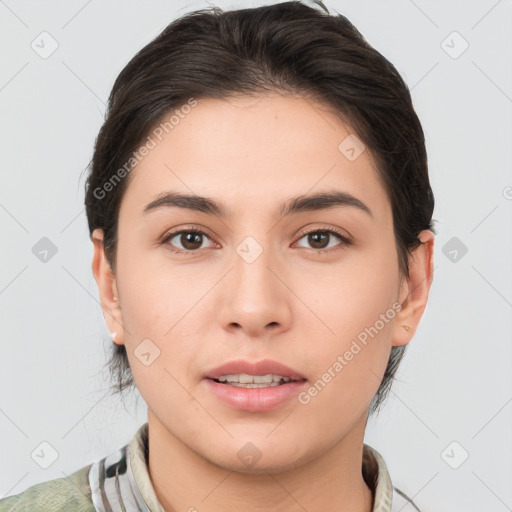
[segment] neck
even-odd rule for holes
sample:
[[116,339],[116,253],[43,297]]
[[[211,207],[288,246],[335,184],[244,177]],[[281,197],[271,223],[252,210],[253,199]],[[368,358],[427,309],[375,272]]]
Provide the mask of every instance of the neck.
[[362,463],[364,430],[366,423],[366,413],[356,427],[337,444],[315,459],[285,471],[274,468],[258,473],[247,473],[235,472],[218,465],[195,452],[168,431],[148,409],[149,461],[149,473],[157,498],[167,512],[186,511],[214,512],[247,510],[274,511],[321,510],[325,512],[372,512],[374,495],[362,476]]

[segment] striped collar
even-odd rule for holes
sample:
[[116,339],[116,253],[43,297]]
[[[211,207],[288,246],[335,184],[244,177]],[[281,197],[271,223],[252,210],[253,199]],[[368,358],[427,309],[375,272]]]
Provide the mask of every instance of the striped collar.
[[[91,489],[92,499],[96,510],[104,512],[165,512],[157,497],[149,475],[148,466],[148,423],[144,423],[129,443],[106,457],[92,464],[89,473],[89,484]],[[363,444],[363,475],[367,483],[374,493],[374,503],[373,512],[394,512],[402,509],[406,505],[412,506],[406,510],[420,511],[415,504],[400,491],[393,486],[384,460],[378,451],[368,445]]]

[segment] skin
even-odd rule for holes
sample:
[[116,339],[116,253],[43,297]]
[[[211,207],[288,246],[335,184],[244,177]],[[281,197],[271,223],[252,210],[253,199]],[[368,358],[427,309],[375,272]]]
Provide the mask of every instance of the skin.
[[[120,209],[116,275],[112,273],[102,248],[103,231],[95,229],[93,269],[108,330],[117,332],[115,343],[125,344],[137,387],[148,406],[149,440],[149,471],[158,499],[166,510],[196,510],[371,511],[372,495],[361,475],[363,443],[369,405],[380,384],[392,347],[409,343],[422,317],[432,280],[434,235],[427,230],[420,233],[421,245],[410,260],[410,279],[400,276],[393,229],[391,206],[368,150],[351,162],[337,148],[352,130],[337,120],[327,107],[301,98],[272,95],[202,100],[133,170]],[[237,358],[278,360],[302,373],[311,385],[324,374],[364,328],[373,325],[397,300],[404,307],[306,406],[295,399],[274,410],[256,413],[232,409],[207,390],[202,377],[207,370]],[[280,217],[277,207],[288,198],[333,189],[349,192],[370,207],[372,216],[354,207],[344,206]],[[234,213],[232,219],[175,207],[142,214],[144,207],[163,191],[175,191],[214,198]],[[134,355],[135,348],[147,337],[160,349],[160,355],[147,367]],[[235,250],[250,235],[262,246],[263,253],[249,265]],[[335,235],[317,245],[303,232],[310,229],[338,229],[353,242],[347,246]],[[187,229],[192,224],[206,233],[195,246],[180,236],[161,242],[171,230]],[[236,455],[249,441],[262,453],[258,463],[248,468]]]

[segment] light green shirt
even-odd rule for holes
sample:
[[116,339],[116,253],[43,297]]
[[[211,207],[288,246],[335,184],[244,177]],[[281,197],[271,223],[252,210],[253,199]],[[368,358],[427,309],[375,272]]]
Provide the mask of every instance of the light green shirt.
[[[102,459],[81,468],[68,476],[33,485],[19,494],[0,500],[0,512],[90,512],[111,510],[113,512],[166,512],[158,500],[149,475],[148,466],[148,423],[144,423],[139,429],[129,443]],[[385,462],[379,452],[368,445],[363,444],[363,475],[374,496],[373,512],[419,511],[415,504],[400,491],[393,487]]]

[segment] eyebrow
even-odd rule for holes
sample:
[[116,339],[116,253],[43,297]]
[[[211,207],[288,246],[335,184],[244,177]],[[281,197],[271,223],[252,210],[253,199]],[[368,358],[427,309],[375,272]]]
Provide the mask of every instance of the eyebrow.
[[[336,190],[322,192],[311,195],[304,195],[292,198],[288,200],[279,207],[278,211],[282,217],[303,212],[312,211],[324,210],[336,207],[351,207],[364,212],[373,218],[373,215],[369,207],[360,200],[349,193]],[[174,192],[162,192],[156,196],[154,200],[145,206],[143,213],[144,215],[161,208],[176,207],[200,212],[225,218],[234,217],[233,213],[219,202],[211,198]]]

